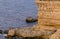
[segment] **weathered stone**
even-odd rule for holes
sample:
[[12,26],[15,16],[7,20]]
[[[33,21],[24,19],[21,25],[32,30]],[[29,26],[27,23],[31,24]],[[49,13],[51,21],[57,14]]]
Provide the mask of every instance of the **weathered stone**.
[[[46,26],[53,26],[57,28],[60,28],[59,25],[60,27],[60,2],[55,0],[53,1],[49,1],[51,0],[46,1],[42,0],[43,1],[37,0],[36,1],[36,3],[38,7],[38,15],[37,13],[38,17],[38,24]],[[57,26],[59,27],[56,27]]]
[[[13,37],[14,35],[18,37],[26,38],[26,37],[29,38],[30,37],[30,38],[35,38],[36,37],[36,38],[45,38],[48,39],[50,37],[50,35],[52,35],[53,33],[55,33],[55,29],[53,31],[52,28],[50,27],[51,29],[48,29],[47,27],[41,27],[41,29],[40,30],[36,30],[32,28],[29,28],[30,27],[16,28],[16,29],[10,29],[8,33],[8,37]],[[47,29],[46,28],[47,28]],[[48,30],[47,29],[48,29]]]
[[51,35],[50,39],[60,39],[60,29],[58,29],[55,33]]
[[46,30],[50,31],[57,30],[57,28],[50,26],[46,26],[38,24],[34,26],[33,27],[34,30],[38,30],[42,31]]
[[11,28],[12,29],[9,29],[7,36],[7,37],[11,37],[15,36],[15,29]]
[[[31,29],[26,28],[24,29],[23,27],[22,29],[18,29],[17,33],[16,31],[17,36],[26,37],[31,37],[40,36],[44,34],[40,31],[35,31]],[[36,35],[36,33],[37,33],[37,34]]]

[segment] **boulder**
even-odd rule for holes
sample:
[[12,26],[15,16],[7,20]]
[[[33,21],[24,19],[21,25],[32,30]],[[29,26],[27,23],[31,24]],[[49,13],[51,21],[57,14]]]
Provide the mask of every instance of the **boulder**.
[[27,24],[28,23],[36,22],[38,20],[31,17],[27,17],[26,20]]
[[11,28],[8,30],[8,32],[7,37],[11,37],[15,36],[15,29]]

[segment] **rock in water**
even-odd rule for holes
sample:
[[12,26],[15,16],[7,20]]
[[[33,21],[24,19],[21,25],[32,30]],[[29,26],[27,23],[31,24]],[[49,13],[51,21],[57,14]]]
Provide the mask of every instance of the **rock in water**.
[[0,34],[4,33],[2,32],[4,31],[0,30]]
[[38,20],[31,17],[27,17],[26,20],[27,24],[28,23],[36,22]]
[[6,31],[3,31],[4,34],[8,34],[8,30],[4,30]]
[[52,35],[51,35],[50,39],[60,39],[60,29],[59,29]]
[[43,35],[44,34],[40,31],[35,31],[29,28],[25,28],[25,30],[23,27],[22,29],[18,29],[16,32],[17,36],[21,37],[19,36],[26,37],[34,37]]

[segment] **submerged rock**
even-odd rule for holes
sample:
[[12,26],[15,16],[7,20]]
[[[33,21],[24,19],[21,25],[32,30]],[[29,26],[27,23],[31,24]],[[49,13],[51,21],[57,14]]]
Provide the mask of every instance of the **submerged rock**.
[[48,31],[58,30],[54,27],[50,26],[46,26],[38,24],[38,25],[33,26],[33,29],[36,30],[45,31],[43,30]]
[[0,34],[4,33],[2,32],[4,31],[0,30]]
[[8,30],[4,30],[3,32],[4,34],[8,34]]
[[27,17],[26,20],[27,24],[28,23],[36,22],[38,20],[31,17]]

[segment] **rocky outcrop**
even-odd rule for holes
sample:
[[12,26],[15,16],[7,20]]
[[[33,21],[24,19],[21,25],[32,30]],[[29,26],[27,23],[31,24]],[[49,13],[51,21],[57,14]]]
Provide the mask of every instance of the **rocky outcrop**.
[[43,35],[44,34],[40,31],[36,31],[30,28],[23,28],[15,30],[18,32],[16,32],[17,36],[28,37],[34,37]]
[[56,31],[55,27],[54,30],[49,29],[51,30],[47,29],[49,30],[43,28],[48,28],[46,27],[41,27],[41,29],[37,30],[34,29],[29,27],[23,27],[21,28],[10,29],[8,33],[8,37],[13,37],[14,35],[18,37],[27,38],[42,38],[46,39],[44,38],[48,39],[52,34],[56,32]]
[[15,29],[11,28],[8,30],[8,33],[6,37],[11,37],[15,36]]
[[34,28],[32,29],[36,30],[40,30],[41,31],[46,30],[50,31],[57,30],[57,28],[50,26],[46,26],[38,24],[32,27]]
[[39,24],[32,27],[34,28],[32,29],[37,30],[41,30],[39,31],[43,32],[43,37],[47,39],[53,34],[57,31],[57,28],[50,26],[44,26]]
[[60,28],[60,2],[58,0],[56,3],[56,0],[52,1],[48,0],[48,1],[41,0],[43,1],[39,0],[36,0],[36,3],[38,7],[38,12],[37,17],[38,15],[38,24],[46,26],[53,26],[57,28]]
[[27,38],[34,38],[37,37],[35,38],[40,37],[43,35],[43,32],[36,30],[32,30],[34,29],[27,27],[29,28],[25,27],[23,28],[19,28],[13,29],[9,29],[7,37],[13,37],[14,35],[18,37]]

